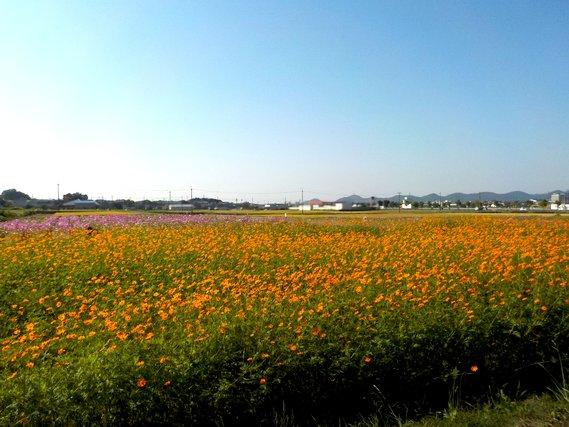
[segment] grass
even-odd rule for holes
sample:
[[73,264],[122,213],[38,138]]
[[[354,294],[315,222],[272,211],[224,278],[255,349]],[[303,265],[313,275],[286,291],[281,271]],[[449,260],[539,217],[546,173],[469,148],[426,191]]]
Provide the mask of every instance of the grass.
[[[494,404],[487,404],[481,408],[448,412],[441,416],[435,417],[428,417],[419,421],[403,424],[410,427],[444,427],[448,426],[467,427],[502,427],[515,426],[519,427],[526,426],[564,426],[569,425],[569,401],[557,399],[549,395],[538,396],[534,396],[521,401],[513,401],[507,400]],[[374,423],[378,419],[369,421],[366,426],[380,425]]]
[[39,214],[43,214],[52,213],[51,211],[47,211],[39,209],[34,209],[12,208],[0,208],[0,221],[4,221],[12,219],[19,218]]
[[523,390],[519,391],[514,401],[501,391],[494,396],[488,396],[488,402],[481,405],[471,405],[456,399],[456,393],[451,393],[447,408],[436,413],[416,420],[406,420],[398,416],[392,411],[388,411],[369,417],[363,417],[360,421],[349,424],[353,427],[374,427],[396,425],[406,427],[444,427],[448,426],[469,427],[522,427],[564,426],[569,425],[569,389],[565,380],[564,369],[560,361],[561,383],[554,381],[554,386],[545,394],[528,396]]
[[241,224],[229,223],[113,228],[3,235],[0,245],[0,424],[186,423],[203,424],[255,424],[353,421],[364,415],[389,412],[393,419],[413,419],[448,408],[448,403],[479,406],[498,391],[513,397],[521,390],[537,394],[563,383],[563,368],[569,355],[569,260],[565,246],[558,244],[569,237],[569,222],[563,218],[429,215],[404,217],[379,215],[367,218],[342,216],[303,220]]
[[4,209],[0,209],[0,220],[6,220],[20,217],[25,216],[26,212],[27,211],[23,209],[9,208],[2,208]]

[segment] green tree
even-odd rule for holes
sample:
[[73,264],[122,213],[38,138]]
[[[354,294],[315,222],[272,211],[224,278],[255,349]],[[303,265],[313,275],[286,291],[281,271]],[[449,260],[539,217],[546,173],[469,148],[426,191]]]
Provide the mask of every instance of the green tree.
[[76,192],[74,193],[68,193],[63,196],[63,201],[65,202],[75,200],[88,200],[88,196],[86,194],[78,193],[80,192]]
[[0,196],[3,200],[9,201],[18,200],[30,200],[31,198],[30,196],[26,194],[15,189],[9,189],[3,191]]

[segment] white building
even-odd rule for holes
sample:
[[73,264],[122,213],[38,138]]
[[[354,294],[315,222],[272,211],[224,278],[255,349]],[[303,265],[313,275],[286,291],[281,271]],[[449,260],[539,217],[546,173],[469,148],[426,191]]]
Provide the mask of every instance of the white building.
[[62,206],[66,208],[77,209],[95,209],[99,207],[100,206],[96,201],[90,200],[85,200],[77,199],[64,203]]
[[179,203],[181,204],[169,204],[168,206],[168,210],[181,211],[190,211],[194,209],[194,205],[192,204],[185,204]]
[[564,211],[569,211],[569,204],[567,203],[551,203],[550,208],[551,210]]
[[311,211],[313,207],[313,206],[309,204],[305,204],[303,205],[293,206],[289,207],[290,210],[309,211]]
[[333,210],[338,211],[343,210],[347,210],[349,206],[349,204],[342,203],[340,202],[323,202],[323,204],[313,206],[314,211],[315,210]]
[[294,206],[289,207],[289,209],[303,211],[334,211],[349,210],[353,207],[351,203],[335,202],[323,202],[319,203],[307,204],[302,205]]
[[401,204],[401,209],[412,209],[412,203],[407,200],[407,196],[406,198],[405,196]]

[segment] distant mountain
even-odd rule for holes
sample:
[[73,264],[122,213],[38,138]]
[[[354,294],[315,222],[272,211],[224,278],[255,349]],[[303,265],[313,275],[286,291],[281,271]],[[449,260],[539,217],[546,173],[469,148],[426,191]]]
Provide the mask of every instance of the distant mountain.
[[[552,193],[567,193],[568,191],[555,190],[545,193],[533,194],[520,191],[514,191],[502,194],[492,192],[464,193],[458,192],[445,195],[441,195],[433,193],[424,196],[406,195],[404,194],[387,197],[375,197],[376,200],[386,200],[395,201],[402,200],[406,197],[410,201],[416,201],[431,202],[440,200],[457,201],[459,200],[463,202],[480,200],[483,201],[501,201],[505,202],[522,201],[526,201],[530,199],[541,200],[549,200]],[[371,203],[372,197],[363,197],[356,194],[344,197],[337,200],[337,202],[358,203]]]
[[341,202],[344,203],[367,203],[371,201],[371,197],[369,198],[365,198],[355,194],[349,196],[343,197],[335,201],[339,203]]

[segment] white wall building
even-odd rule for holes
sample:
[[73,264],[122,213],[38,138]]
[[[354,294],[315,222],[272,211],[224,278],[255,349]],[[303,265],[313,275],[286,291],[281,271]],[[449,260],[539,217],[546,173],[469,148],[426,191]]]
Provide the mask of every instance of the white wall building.
[[194,209],[194,205],[192,204],[169,204],[168,206],[168,210],[181,211],[189,211]]
[[319,205],[313,206],[314,211],[315,210],[333,210],[337,211],[344,210],[348,209],[349,204],[345,204],[340,202],[331,203],[327,202],[322,203],[324,204],[317,206]]
[[569,204],[567,203],[551,203],[550,208],[551,210],[564,211],[569,211]]
[[289,207],[289,209],[303,211],[333,211],[350,210],[352,206],[352,203],[334,202],[323,202],[320,204],[307,204]]
[[313,207],[312,205],[307,204],[303,205],[293,206],[289,207],[290,210],[309,211],[311,211]]
[[101,205],[95,201],[91,200],[83,200],[77,199],[65,203],[64,202],[63,207],[75,209],[92,209],[97,208]]

